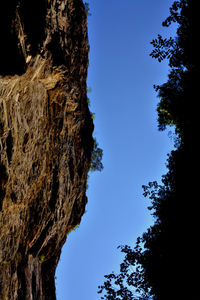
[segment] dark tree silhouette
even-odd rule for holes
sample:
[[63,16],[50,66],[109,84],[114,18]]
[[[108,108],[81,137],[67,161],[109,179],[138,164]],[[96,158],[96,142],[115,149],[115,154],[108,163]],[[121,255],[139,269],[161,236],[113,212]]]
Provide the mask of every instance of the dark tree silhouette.
[[175,38],[165,39],[160,35],[151,42],[154,48],[150,55],[160,61],[168,58],[170,69],[167,82],[155,87],[160,101],[157,108],[158,114],[158,124],[159,130],[163,130],[168,126],[174,126],[176,135],[176,149],[169,154],[167,162],[168,173],[162,176],[162,185],[154,181],[143,187],[145,197],[149,197],[151,201],[150,209],[154,217],[155,222],[137,241],[136,245],[133,249],[128,246],[121,246],[121,251],[125,253],[125,257],[120,267],[120,271],[117,275],[113,273],[105,276],[106,280],[103,285],[99,287],[99,291],[102,295],[101,299],[118,300],[145,299],[162,300],[197,299],[193,294],[196,285],[190,282],[195,280],[195,273],[193,267],[198,263],[198,256],[194,248],[198,233],[198,182],[195,167],[198,161],[197,144],[199,112],[197,107],[199,95],[200,63],[197,33],[200,29],[198,15],[197,1],[189,0],[174,1],[170,11],[170,15],[161,25],[168,27],[174,21],[177,25],[177,33]]
[[103,157],[103,151],[102,149],[98,147],[98,143],[95,138],[94,140],[94,144],[92,154],[91,160],[91,164],[90,171],[102,171],[103,169],[102,159]]

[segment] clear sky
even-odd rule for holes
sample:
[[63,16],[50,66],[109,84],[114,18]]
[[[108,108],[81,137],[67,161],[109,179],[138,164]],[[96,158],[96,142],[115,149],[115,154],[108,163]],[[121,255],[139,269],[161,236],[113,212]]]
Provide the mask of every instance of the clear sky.
[[141,186],[146,184],[150,181],[159,180],[166,171],[165,162],[173,144],[166,132],[158,132],[157,125],[156,105],[159,101],[153,88],[153,84],[161,84],[167,80],[168,67],[166,63],[159,63],[148,55],[152,48],[150,41],[160,33],[164,35],[169,30],[161,27],[162,22],[169,14],[169,8],[174,1],[170,0],[87,0],[92,15],[88,20],[90,48],[90,64],[88,78],[88,86],[93,90],[89,95],[91,103],[91,111],[95,113],[95,128],[94,135],[104,152],[103,160],[104,171],[91,174],[87,193],[88,201],[85,214],[79,228],[69,234],[61,256],[56,275],[57,300],[99,300],[101,296],[97,294],[98,285],[103,284],[104,275],[119,270],[119,265],[123,257],[116,246],[128,244],[134,246],[137,237],[141,235],[152,222],[152,218],[147,208],[151,203],[142,196],[143,191]]

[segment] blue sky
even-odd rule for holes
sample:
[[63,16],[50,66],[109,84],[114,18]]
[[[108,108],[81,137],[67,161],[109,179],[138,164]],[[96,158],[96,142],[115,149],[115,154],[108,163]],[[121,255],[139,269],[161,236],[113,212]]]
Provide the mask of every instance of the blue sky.
[[[88,20],[88,24],[90,47],[90,64],[88,76],[88,86],[93,90],[89,95],[91,103],[91,111],[95,113],[95,126],[94,135],[104,152],[103,161],[104,169],[101,173],[97,172],[91,174],[89,179],[87,212],[83,217],[79,228],[70,233],[63,248],[60,262],[56,274],[57,300],[99,300],[101,296],[97,294],[98,286],[104,282],[104,275],[119,270],[119,265],[123,257],[116,246],[127,244],[134,246],[137,237],[141,235],[152,222],[152,218],[147,208],[150,202],[142,196],[143,191],[141,186],[146,184],[150,181],[159,180],[166,171],[165,162],[173,144],[166,132],[158,132],[157,125],[156,105],[159,101],[153,88],[153,84],[163,84],[167,79],[168,68],[167,63],[159,63],[149,56],[152,48],[149,42],[160,33],[164,35],[170,30],[161,27],[162,22],[169,14],[169,8],[174,0],[88,0],[91,15]],[[171,30],[172,36],[175,31]]]

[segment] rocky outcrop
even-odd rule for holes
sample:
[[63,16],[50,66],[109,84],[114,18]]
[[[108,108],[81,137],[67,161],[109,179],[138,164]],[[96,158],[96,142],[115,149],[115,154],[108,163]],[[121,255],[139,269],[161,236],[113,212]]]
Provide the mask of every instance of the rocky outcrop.
[[0,62],[0,300],[19,300],[26,299],[31,300],[56,299],[54,277],[62,246],[66,239],[67,233],[80,222],[87,201],[86,192],[87,173],[90,167],[93,144],[92,132],[93,125],[87,102],[87,93],[86,84],[88,59],[87,17],[85,7],[82,0],[9,0],[0,2],[0,31],[1,35]]

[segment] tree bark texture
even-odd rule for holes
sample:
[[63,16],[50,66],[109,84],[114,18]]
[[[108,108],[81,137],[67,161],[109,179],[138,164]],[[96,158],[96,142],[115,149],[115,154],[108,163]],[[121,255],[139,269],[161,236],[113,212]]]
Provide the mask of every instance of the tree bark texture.
[[87,201],[86,193],[87,175],[90,167],[93,144],[93,124],[87,102],[87,89],[86,85],[88,62],[88,50],[87,19],[85,7],[82,0],[9,0],[0,2],[0,30],[1,36],[0,59],[0,299],[5,300],[56,300],[54,277],[61,250],[68,232],[75,226],[80,223]]

